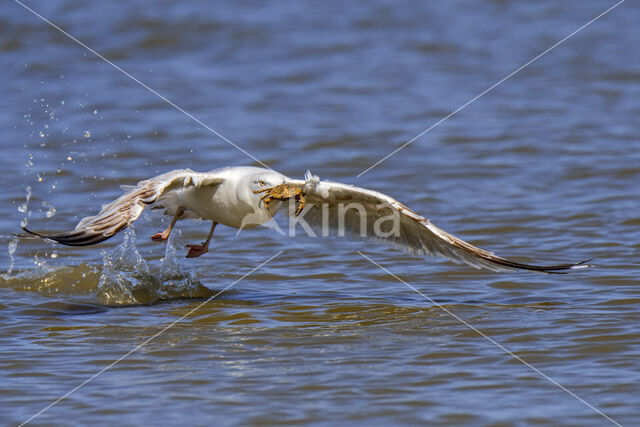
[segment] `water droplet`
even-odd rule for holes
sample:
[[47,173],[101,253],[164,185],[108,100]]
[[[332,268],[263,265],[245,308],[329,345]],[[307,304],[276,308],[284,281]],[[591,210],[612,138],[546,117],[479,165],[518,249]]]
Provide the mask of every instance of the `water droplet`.
[[94,116],[98,114],[98,110],[96,108],[93,112],[93,114]]
[[85,139],[86,138],[90,138],[91,136],[91,132],[88,130],[86,130],[84,134]]
[[25,213],[27,210],[28,204],[30,200],[31,196],[31,188],[32,187],[28,186],[26,188],[26,198],[25,202],[18,206],[18,211],[22,213]]
[[34,264],[38,267],[43,269],[46,268],[46,261],[43,259],[41,259],[36,255],[33,260]]
[[49,256],[54,259],[56,259],[58,256],[58,254],[54,252],[55,253],[53,253]]
[[40,137],[43,138],[46,136],[46,135],[44,131],[40,131],[39,134]]
[[19,239],[15,238],[14,239],[10,241],[8,247],[8,251],[10,256],[14,254],[17,248],[18,240]]
[[53,216],[56,212],[56,208],[50,203],[45,201],[43,201],[42,204],[43,207],[47,208],[46,215],[47,218],[49,218]]

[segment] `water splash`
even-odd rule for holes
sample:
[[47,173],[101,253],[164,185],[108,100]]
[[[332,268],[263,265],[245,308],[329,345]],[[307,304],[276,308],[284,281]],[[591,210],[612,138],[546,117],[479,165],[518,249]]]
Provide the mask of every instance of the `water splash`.
[[171,297],[171,294],[176,295],[180,295],[184,298],[193,296],[193,291],[203,287],[195,274],[184,270],[179,261],[176,249],[179,244],[181,235],[177,229],[169,238],[166,245],[164,257],[161,261],[160,276],[163,282],[163,288],[164,292],[170,290],[170,292],[162,294],[166,297]]
[[[14,256],[19,239],[14,239],[9,242],[8,250],[11,261],[7,273],[0,273],[0,288],[7,287],[18,291],[33,292],[49,297],[82,297],[84,301],[110,306],[149,305],[165,301],[180,299],[207,298],[213,295],[214,291],[202,285],[195,274],[184,269],[177,255],[179,233],[175,233],[167,244],[163,259],[146,261],[141,255],[135,244],[135,233],[131,228],[123,233],[125,240],[113,250],[103,252],[103,262],[101,267],[84,264],[76,265],[56,265],[55,261],[61,258],[56,251],[49,254],[32,256],[36,268],[18,269],[14,268]],[[53,262],[50,266],[46,261]]]
[[102,272],[98,286],[98,298],[101,303],[107,305],[128,305],[137,304],[138,302],[134,296],[132,290],[136,283],[140,281],[141,276],[148,274],[149,270],[148,266],[144,260],[140,255],[134,243],[135,235],[134,231],[130,228],[125,231],[123,243],[115,249],[116,253],[112,255],[103,251],[103,265]]
[[[26,227],[28,220],[29,215],[30,217],[30,212],[27,212],[32,193],[31,186],[26,186],[26,195],[25,202],[19,205],[17,209],[20,213],[28,213],[24,217],[21,221],[21,226]],[[7,277],[13,273],[14,263],[14,255],[17,249],[19,239],[15,238],[9,242],[8,247],[8,251],[10,259],[9,267],[6,274]]]
[[12,274],[14,266],[14,254],[17,248],[18,244],[18,238],[14,238],[9,242],[8,247],[8,251],[10,259],[10,261],[8,269],[6,273],[6,276],[10,276]]
[[103,266],[98,288],[97,298],[101,304],[113,306],[154,304],[162,301],[187,298],[205,298],[211,295],[212,291],[201,284],[197,277],[191,273],[183,271],[176,256],[176,251],[173,239],[168,242],[164,257],[160,262],[160,270],[151,268],[141,255],[135,245],[135,232],[131,229],[127,229],[124,234],[124,241],[111,254],[103,252]]

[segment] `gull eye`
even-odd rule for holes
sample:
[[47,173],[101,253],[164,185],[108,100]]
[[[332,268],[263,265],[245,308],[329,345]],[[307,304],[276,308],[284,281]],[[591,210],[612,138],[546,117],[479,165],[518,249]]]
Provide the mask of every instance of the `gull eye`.
[[265,182],[262,180],[260,180],[259,183],[259,185],[263,187],[265,186]]

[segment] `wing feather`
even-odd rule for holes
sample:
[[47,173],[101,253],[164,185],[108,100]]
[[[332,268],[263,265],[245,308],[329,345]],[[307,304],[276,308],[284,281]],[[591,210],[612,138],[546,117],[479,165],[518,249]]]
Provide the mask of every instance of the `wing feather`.
[[135,186],[126,186],[127,192],[111,203],[102,206],[101,210],[97,215],[84,218],[78,223],[74,230],[56,234],[51,234],[34,232],[23,227],[24,231],[30,234],[66,245],[73,246],[86,246],[96,244],[108,239],[124,229],[139,217],[146,206],[153,204],[165,194],[172,190],[194,186],[198,187],[216,185],[222,182],[223,178],[218,174],[212,173],[200,173],[185,169],[171,171],[147,180],[141,181]]
[[[476,268],[498,271],[530,270],[549,273],[560,273],[577,268],[588,267],[587,262],[547,265],[537,265],[521,263],[497,256],[493,253],[477,247],[438,228],[426,218],[418,214],[390,196],[368,189],[330,181],[321,181],[315,176],[308,173],[305,180],[290,180],[286,183],[304,189],[307,207],[302,218],[318,234],[326,231],[321,229],[323,225],[339,232],[341,228],[347,230],[345,234],[358,238],[372,239],[417,255],[441,256],[459,264],[467,264]],[[374,228],[375,222],[385,217],[391,218],[397,214],[399,225],[396,233],[380,232]],[[361,223],[364,214],[367,221]],[[361,231],[364,224],[366,231]]]

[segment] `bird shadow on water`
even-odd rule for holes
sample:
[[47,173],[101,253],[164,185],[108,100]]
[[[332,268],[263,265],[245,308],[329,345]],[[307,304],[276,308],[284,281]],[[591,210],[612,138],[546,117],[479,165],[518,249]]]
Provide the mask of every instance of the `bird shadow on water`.
[[[122,307],[140,305],[152,305],[167,301],[187,299],[203,299],[212,296],[215,291],[204,286],[193,272],[186,271],[180,264],[176,254],[176,246],[179,235],[171,236],[167,243],[164,255],[160,260],[146,261],[141,255],[135,245],[135,232],[131,229],[126,229],[122,243],[112,250],[102,252],[103,260],[102,266],[93,266],[86,264],[55,266],[44,265],[37,268],[0,274],[0,287],[13,289],[17,291],[34,292],[47,297],[69,297],[91,305],[111,307]],[[77,314],[75,310],[71,310],[70,314]]]

